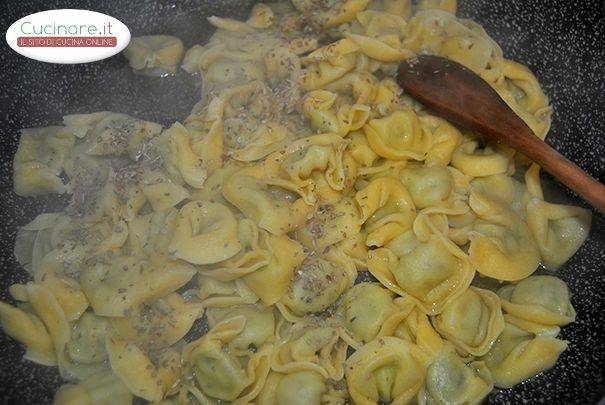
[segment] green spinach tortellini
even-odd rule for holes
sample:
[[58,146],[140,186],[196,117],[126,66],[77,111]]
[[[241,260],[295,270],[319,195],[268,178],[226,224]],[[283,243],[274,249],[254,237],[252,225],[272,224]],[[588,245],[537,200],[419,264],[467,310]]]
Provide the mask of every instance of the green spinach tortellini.
[[361,283],[356,285],[344,294],[342,303],[343,319],[344,325],[357,341],[362,343],[371,341],[378,333],[385,322],[397,309],[393,301],[394,297],[394,293],[384,288],[378,284],[370,283]]
[[454,353],[444,350],[428,367],[423,389],[418,393],[418,403],[423,405],[442,404],[478,404],[486,397],[493,388],[491,373],[482,362],[472,362],[467,365]]

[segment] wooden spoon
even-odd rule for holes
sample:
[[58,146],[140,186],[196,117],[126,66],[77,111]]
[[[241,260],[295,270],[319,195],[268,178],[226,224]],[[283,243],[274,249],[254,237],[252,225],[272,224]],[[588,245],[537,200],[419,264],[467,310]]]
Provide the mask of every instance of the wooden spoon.
[[398,71],[397,80],[404,91],[444,118],[459,125],[470,129],[508,146],[522,153],[579,195],[601,212],[605,214],[605,186],[589,175],[579,167],[534,135],[532,131],[484,80],[470,70],[455,61],[436,56],[422,55],[402,62]]

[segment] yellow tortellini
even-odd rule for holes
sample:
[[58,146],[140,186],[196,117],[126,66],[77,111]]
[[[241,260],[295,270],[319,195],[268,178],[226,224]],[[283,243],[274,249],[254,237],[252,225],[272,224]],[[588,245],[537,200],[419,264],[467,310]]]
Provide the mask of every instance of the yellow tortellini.
[[[230,120],[243,120],[242,124],[250,121],[250,125],[267,121],[266,115],[273,106],[264,94],[268,94],[267,86],[256,80],[247,84],[230,86],[223,89],[217,94],[213,94],[207,106],[202,99],[193,108],[191,114],[185,119],[185,126],[191,135],[191,148],[194,153],[201,158],[203,166],[209,175],[219,168],[223,167],[226,153],[234,153],[230,149],[244,146],[239,138],[233,139],[234,132],[243,132],[238,125],[230,125]],[[238,112],[246,109],[248,113],[244,114],[245,121]],[[245,144],[251,143],[255,139],[246,139]]]
[[328,247],[353,237],[360,232],[361,218],[355,202],[352,198],[343,198],[335,204],[328,204],[320,205],[312,218],[308,220],[304,226],[295,232],[296,237],[307,249],[322,252]]
[[[48,289],[30,281],[23,287],[23,294],[27,299],[28,306],[37,317],[31,320],[39,319],[46,329],[40,329],[40,322],[34,322],[33,326],[39,328],[33,330],[41,336],[27,338],[24,342],[32,347],[32,355],[41,342],[45,342],[48,335],[52,344],[56,361],[48,359],[48,352],[44,357],[52,362],[46,364],[56,364],[62,377],[68,380],[77,380],[84,379],[106,368],[106,363],[93,361],[89,363],[83,362],[78,363],[71,357],[71,353],[78,359],[77,350],[69,350],[69,345],[79,338],[76,330],[72,337],[71,326],[57,300]],[[36,352],[35,361],[41,361],[40,352]],[[96,348],[88,347],[86,349],[94,352]]]
[[537,80],[528,68],[525,66],[513,61],[504,59],[502,62],[502,69],[506,79],[510,81],[512,85],[518,88],[522,93],[522,97],[515,97],[516,101],[524,107],[528,112],[533,113],[548,106],[548,101]]
[[[480,74],[486,68],[493,57],[501,56],[501,51],[497,44],[490,38],[480,26],[472,21],[460,19],[448,11],[455,11],[455,1],[453,7],[444,5],[449,1],[437,2],[431,0],[423,2],[419,5],[420,11],[410,20],[407,31],[407,35],[404,45],[416,53],[425,49],[444,57],[455,60]],[[432,7],[428,4],[442,3],[441,7]]]
[[190,143],[191,136],[188,130],[181,123],[175,123],[170,128],[165,131],[165,135],[169,140],[169,144],[171,152],[171,157],[183,180],[190,186],[194,188],[201,188],[206,180],[207,174],[201,158],[192,151]]
[[86,154],[96,156],[119,155],[127,154],[132,158],[137,159],[143,152],[143,145],[161,132],[162,128],[160,124],[142,120],[124,114],[106,111],[95,113],[64,116],[64,122],[66,126],[71,127],[78,138],[83,138],[82,145]]
[[448,215],[446,219],[448,226],[448,237],[455,243],[460,246],[466,245],[469,241],[469,233],[471,232],[473,225],[477,218],[472,210],[469,210],[463,213],[457,213],[452,215]]
[[402,182],[410,193],[415,206],[420,209],[435,206],[448,205],[451,196],[454,188],[454,180],[450,171],[446,168],[437,166],[431,167],[409,168],[402,169],[400,176]]
[[398,62],[413,56],[413,52],[407,49],[402,46],[402,38],[405,34],[407,24],[404,17],[393,13],[383,12],[372,10],[367,10],[357,13],[357,21],[362,28],[360,33],[349,33],[348,37],[355,41],[363,53],[369,57],[376,60],[387,63]]
[[197,392],[198,400],[207,403],[213,398],[217,400],[231,401],[235,403],[245,403],[254,399],[259,393],[263,386],[269,372],[269,358],[272,347],[268,346],[260,348],[254,353],[240,357],[223,349],[225,345],[231,342],[243,332],[247,321],[244,316],[239,315],[225,320],[217,324],[205,335],[199,339],[187,345],[183,352],[183,358],[191,369],[186,372],[191,374],[199,388]]
[[189,193],[185,188],[180,185],[175,183],[161,173],[154,171],[152,172],[148,172],[143,175],[140,187],[142,193],[151,206],[154,211],[163,211],[173,207],[190,197]]
[[349,134],[348,138],[350,141],[348,148],[350,154],[355,161],[363,168],[371,167],[377,160],[379,157],[371,148],[367,139],[364,134],[359,131],[354,131]]
[[68,191],[68,187],[63,182],[60,176],[65,161],[75,142],[75,136],[69,127],[55,127],[22,129],[19,145],[13,161],[13,176],[15,193],[22,196],[34,196],[51,193],[64,193]]
[[123,256],[110,263],[95,263],[83,270],[80,276],[80,281],[83,290],[96,314],[103,316],[125,316],[127,311],[132,309],[143,303],[147,303],[175,291],[186,283],[193,277],[195,270],[185,263],[166,259],[165,257],[157,256],[147,259],[127,256]]
[[26,346],[25,358],[34,362],[45,365],[56,365],[56,361],[52,339],[44,324],[39,317],[32,313],[12,306],[5,303],[0,303],[0,319],[4,332]]
[[538,325],[536,330],[546,327],[563,326],[575,320],[575,311],[570,301],[570,295],[567,285],[561,280],[553,276],[541,275],[535,275],[522,280],[518,283],[505,286],[498,291],[502,304],[502,308],[508,314],[507,321],[516,325],[520,323],[526,328],[529,323]]
[[92,312],[85,312],[74,325],[72,330],[71,339],[66,346],[66,351],[69,357],[74,361],[78,363],[98,363],[107,360],[107,353],[105,347],[105,338],[109,329],[109,324],[108,319],[94,315]]
[[404,110],[397,110],[385,117],[372,119],[362,128],[371,147],[375,153],[384,158],[396,160],[407,160],[411,159],[420,161],[424,160],[431,146],[431,134],[424,130],[417,116],[414,111],[408,108]]
[[395,337],[382,337],[369,342],[347,359],[346,378],[349,392],[355,404],[375,404],[379,402],[404,404],[412,401],[422,387],[425,373],[429,362],[428,357],[419,347],[412,343]]
[[473,177],[480,177],[493,175],[503,173],[507,173],[511,162],[509,154],[496,148],[489,144],[484,148],[479,148],[478,141],[468,141],[461,144],[454,152],[452,156],[452,166],[456,168],[466,175]]
[[117,317],[111,318],[111,324],[116,333],[121,337],[130,341],[139,343],[153,349],[157,349],[170,346],[178,342],[191,328],[194,322],[203,315],[203,308],[200,303],[188,302],[177,293],[172,293],[151,303],[144,304],[137,308],[128,310],[125,317]]
[[280,301],[280,308],[286,317],[291,319],[311,313],[318,313],[324,311],[338,299],[342,293],[352,286],[357,275],[357,271],[354,262],[348,257],[339,251],[333,250],[321,257],[307,256],[295,273],[290,284],[288,291]]
[[226,307],[244,304],[254,304],[260,299],[240,278],[232,281],[220,281],[208,276],[198,275],[198,289],[189,291],[187,293],[194,293],[201,301],[203,308]]
[[[282,120],[272,119],[276,108],[281,108],[268,95],[271,90],[266,84],[260,81],[256,81],[246,85],[230,87],[221,92],[217,102],[221,101],[222,115],[221,127],[223,146],[227,155],[235,161],[244,162],[251,162],[261,160],[271,153],[286,146],[293,141],[295,127],[286,119]],[[246,112],[242,113],[243,108]]]
[[[235,143],[236,147],[231,149],[230,152],[235,160],[246,162],[257,161],[282,148],[292,140],[292,133],[284,126],[274,122],[270,122],[266,124],[261,124],[249,137],[249,139],[241,139],[242,133],[241,128],[243,123],[230,121],[227,130],[227,134],[234,131],[236,134]],[[231,126],[237,127],[231,130]]]
[[278,178],[270,178],[264,167],[249,167],[236,172],[224,183],[222,192],[225,198],[255,222],[260,227],[275,235],[282,235],[299,228],[306,222],[307,218],[313,211],[313,206],[304,200],[305,192],[290,181]]
[[440,165],[441,166],[447,166],[451,162],[454,153],[462,141],[463,137],[459,130],[454,126],[441,118],[429,115],[423,115],[418,117],[421,124],[425,130],[431,134],[432,143],[426,157],[425,162],[428,166]]
[[246,23],[255,28],[261,29],[265,29],[269,27],[273,22],[274,18],[274,14],[272,9],[268,6],[264,4],[260,3],[255,5],[252,9],[249,17]]
[[567,342],[548,336],[535,335],[513,325],[506,323],[502,333],[489,352],[482,359],[491,372],[495,386],[501,388],[509,388],[535,375],[552,367],[556,362],[559,356],[567,347]]
[[384,285],[399,295],[411,297],[426,314],[439,314],[455,298],[464,293],[470,284],[474,275],[474,271],[468,259],[462,251],[451,242],[445,241],[442,236],[430,235],[427,241],[419,240],[410,229],[395,239],[385,248],[372,251],[369,256],[368,267],[371,273]]
[[106,346],[112,370],[130,390],[134,394],[149,401],[159,402],[167,393],[172,391],[180,376],[180,352],[172,347],[153,353],[147,352],[134,343],[110,333],[106,339]]
[[461,295],[456,298],[439,314],[433,318],[433,323],[438,332],[451,342],[465,355],[481,356],[487,353],[504,328],[504,320],[501,310],[500,300],[496,294],[490,291],[474,287],[471,287]]
[[234,166],[229,166],[216,169],[206,180],[203,187],[193,192],[191,197],[195,200],[202,200],[220,203],[229,207],[230,203],[223,197],[222,190],[225,180],[237,171],[238,171],[238,167]]
[[260,405],[288,405],[292,404],[296,405],[317,404],[321,404],[324,396],[328,389],[323,377],[318,373],[311,371],[299,371],[286,374],[276,373],[272,371],[268,376],[265,385],[258,397],[256,402]]
[[528,215],[526,209],[530,198],[530,194],[522,184],[514,179],[504,174],[497,174],[489,176],[477,178],[470,181],[470,186],[469,204],[480,215],[488,212],[491,214],[503,213],[510,209],[523,219]]
[[25,345],[25,359],[57,368],[67,383],[54,395],[56,404],[223,404],[471,404],[480,403],[494,387],[509,388],[553,366],[569,343],[557,338],[561,328],[577,319],[567,284],[554,276],[533,274],[541,266],[554,271],[571,258],[588,236],[591,218],[588,209],[546,202],[540,181],[540,168],[512,150],[438,117],[400,88],[395,78],[399,62],[423,54],[436,54],[459,62],[482,77],[541,140],[548,134],[552,110],[547,96],[529,68],[504,58],[500,48],[477,22],[455,16],[457,0],[296,0],[254,5],[245,21],[215,16],[206,19],[216,30],[205,44],[195,44],[185,52],[181,39],[163,34],[134,38],[124,53],[133,70],[144,75],[173,75],[179,65],[197,85],[199,100],[188,113],[160,124],[109,110],[64,116],[62,126],[23,129],[13,164],[14,190],[19,196],[66,194],[66,208],[40,214],[17,231],[14,256],[32,279],[8,288],[14,304],[0,302],[0,322],[5,333]]
[[56,247],[52,235],[57,233],[56,227],[64,221],[63,215],[56,213],[46,213],[39,215],[33,220],[19,229],[16,236],[15,247],[13,252],[17,261],[30,273],[35,274],[37,271],[43,258]]
[[303,261],[305,254],[301,245],[296,241],[285,235],[276,236],[258,228],[255,223],[247,219],[239,222],[238,227],[238,235],[243,247],[239,253],[232,258],[214,265],[207,266],[199,272],[216,280],[230,281],[239,280],[267,305],[272,305],[276,302],[285,294],[294,273],[294,269]]
[[431,324],[428,316],[418,308],[413,299],[406,297],[399,297],[394,300],[395,310],[392,315],[387,318],[380,330],[378,336],[393,336],[415,344],[420,348],[431,358],[440,353],[446,344],[445,342]]
[[361,283],[356,285],[344,294],[342,303],[343,319],[344,325],[357,341],[362,343],[371,341],[376,337],[386,321],[397,309],[393,302],[394,294],[390,291],[377,284],[371,283]]
[[527,205],[527,224],[532,233],[540,251],[543,264],[548,268],[557,269],[573,256],[580,247],[586,241],[590,229],[591,219],[590,211],[584,208],[566,205],[552,204],[534,197]]
[[374,3],[372,8],[392,14],[402,16],[407,19],[410,17],[412,10],[412,4],[411,0],[381,0]]
[[338,381],[342,379],[344,374],[344,363],[348,345],[341,337],[341,332],[338,328],[319,325],[308,325],[302,322],[293,325],[276,344],[272,355],[271,364],[272,369],[278,372],[287,373],[302,371],[313,371],[318,373],[323,377]]
[[144,215],[141,215],[135,218],[128,223],[128,238],[124,246],[130,255],[139,255],[155,253],[166,255],[168,252],[169,245],[172,238],[178,215],[178,211],[174,208],[166,210],[158,211]]
[[354,19],[359,12],[365,9],[370,0],[341,0],[330,6],[321,8],[318,10],[314,10],[317,5],[315,2],[307,0],[294,0],[293,5],[304,15],[308,15],[312,22],[322,28],[327,28],[346,23]]
[[360,209],[362,216],[361,220],[368,235],[366,239],[366,245],[379,247],[383,246],[411,227],[416,215],[414,203],[408,191],[398,179],[388,176],[384,176],[373,180],[355,195],[355,199]]
[[[314,90],[305,95],[303,102],[303,109],[305,116],[309,119],[312,129],[319,131],[330,133],[334,133],[344,136],[352,131],[359,130],[365,123],[370,115],[370,107],[363,104],[358,104],[350,105],[346,103],[337,103],[338,99],[338,95],[329,91],[323,90]],[[346,76],[331,85],[336,86],[345,85],[338,82],[344,81]]]
[[136,71],[153,76],[162,76],[175,73],[183,55],[184,49],[182,41],[177,37],[165,35],[150,35],[132,38],[124,53],[129,62],[130,66]]
[[242,305],[242,306],[218,308],[211,308],[207,311],[208,323],[209,327],[213,327],[223,320],[239,316],[245,317],[246,321],[244,328],[235,338],[228,343],[229,348],[231,352],[236,353],[249,351],[254,352],[264,344],[270,341],[274,338],[275,328],[275,316],[271,310],[257,305]]
[[448,12],[452,14],[455,14],[457,7],[457,0],[422,0],[417,3],[416,7],[419,10],[440,9]]
[[88,300],[82,290],[76,279],[67,275],[64,268],[64,260],[61,251],[53,250],[43,257],[38,266],[37,270],[34,274],[34,281],[50,290],[57,300],[64,312],[67,319],[71,321],[79,318],[89,305]]
[[535,241],[527,225],[513,213],[505,213],[491,216],[487,219],[481,218],[474,222],[473,229],[469,235],[471,241],[469,251],[470,261],[479,273],[486,276],[505,281],[513,281],[522,279],[532,274],[538,267],[540,260],[540,253]]
[[173,236],[169,246],[169,253],[175,257],[193,264],[210,264],[220,262],[233,256],[239,252],[241,248],[237,233],[237,219],[227,206],[207,201],[192,201],[184,206],[179,212]]
[[301,85],[304,90],[314,90],[325,86],[337,80],[355,68],[357,57],[358,45],[351,39],[345,38],[321,48],[315,50],[308,55],[303,61],[308,63],[305,74],[301,77]]
[[[312,202],[332,199],[324,194],[329,193],[347,191],[354,181],[347,171],[347,164],[344,152],[347,142],[335,134],[321,134],[302,139],[293,143],[283,151],[279,152],[283,156],[283,160],[276,157],[274,161],[281,160],[281,169],[287,174],[287,178],[300,189],[305,191],[307,200]],[[267,158],[270,165],[274,160],[272,154]]]
[[295,270],[304,260],[304,252],[300,245],[286,236],[278,236],[266,234],[267,245],[272,255],[267,264],[257,269],[243,278],[244,282],[266,305],[270,305],[274,304],[282,298],[286,292]]
[[110,372],[104,371],[93,375],[78,384],[66,384],[60,387],[55,395],[54,404],[59,405],[77,405],[81,404],[90,405],[102,405],[111,403],[117,405],[130,405],[134,397],[126,385]]
[[492,83],[492,85],[505,102],[509,105],[517,115],[519,115],[532,130],[537,137],[544,139],[550,127],[552,110],[549,104],[549,100],[543,92],[536,78],[533,74],[527,67],[513,61],[505,59],[494,61],[494,68],[482,73],[483,78]]

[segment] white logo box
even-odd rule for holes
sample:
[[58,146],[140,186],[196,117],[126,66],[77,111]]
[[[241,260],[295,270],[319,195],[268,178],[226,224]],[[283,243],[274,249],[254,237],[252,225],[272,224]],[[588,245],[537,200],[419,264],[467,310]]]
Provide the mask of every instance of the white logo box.
[[88,10],[66,9],[39,12],[26,16],[13,23],[6,32],[6,41],[11,48],[23,56],[43,62],[66,64],[85,63],[101,60],[112,56],[122,51],[129,43],[131,36],[129,29],[119,20],[108,15]]

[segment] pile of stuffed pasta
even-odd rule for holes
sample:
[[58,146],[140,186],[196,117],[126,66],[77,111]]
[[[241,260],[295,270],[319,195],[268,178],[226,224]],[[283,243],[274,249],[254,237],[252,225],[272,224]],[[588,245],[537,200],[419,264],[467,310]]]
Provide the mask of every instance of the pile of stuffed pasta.
[[61,125],[23,130],[14,162],[14,188],[18,195],[68,194],[70,202],[63,212],[42,213],[18,231],[14,255],[31,276],[30,282],[10,286],[13,304],[0,303],[0,318],[4,331],[25,346],[25,359],[47,366],[56,366],[67,383],[55,393],[56,404],[131,404],[135,397],[160,404],[478,404],[495,388],[509,388],[552,367],[569,343],[557,337],[561,328],[576,319],[567,285],[555,274],[588,237],[591,215],[587,209],[545,202],[538,167],[506,147],[491,143],[436,116],[402,92],[392,77],[400,61],[425,52],[459,61],[486,80],[542,140],[550,126],[550,104],[533,74],[524,66],[503,57],[501,49],[476,22],[455,17],[456,0],[292,0],[288,3],[256,4],[246,22],[211,16],[216,32],[208,42],[185,51],[180,39],[168,36],[135,37],[125,54],[134,70],[147,75],[173,74],[179,67],[200,77],[204,91],[191,113],[168,127],[116,112],[105,111],[65,116]]

